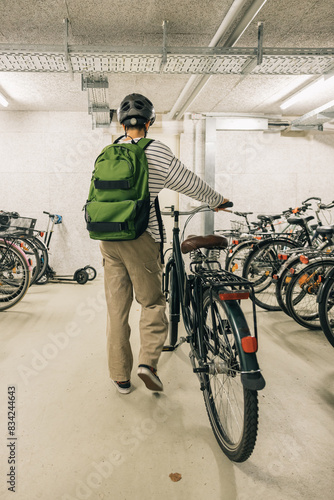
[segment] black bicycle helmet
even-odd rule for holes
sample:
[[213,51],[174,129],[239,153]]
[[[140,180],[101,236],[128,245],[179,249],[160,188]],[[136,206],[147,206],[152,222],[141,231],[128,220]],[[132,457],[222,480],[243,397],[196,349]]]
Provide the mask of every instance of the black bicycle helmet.
[[133,93],[126,96],[121,103],[117,111],[118,121],[126,126],[131,126],[142,125],[149,122],[151,126],[154,122],[156,117],[154,108],[152,102],[144,96],[140,94]]

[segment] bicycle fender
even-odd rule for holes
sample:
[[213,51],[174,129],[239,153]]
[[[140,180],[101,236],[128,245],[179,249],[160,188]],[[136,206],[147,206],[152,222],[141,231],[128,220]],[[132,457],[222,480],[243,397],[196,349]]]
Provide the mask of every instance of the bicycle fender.
[[241,380],[244,387],[250,390],[262,390],[265,386],[265,381],[260,371],[256,355],[256,353],[246,353],[242,348],[241,339],[251,335],[247,322],[238,302],[234,299],[229,301],[223,301],[226,313],[234,334],[235,339],[238,345],[241,367]]

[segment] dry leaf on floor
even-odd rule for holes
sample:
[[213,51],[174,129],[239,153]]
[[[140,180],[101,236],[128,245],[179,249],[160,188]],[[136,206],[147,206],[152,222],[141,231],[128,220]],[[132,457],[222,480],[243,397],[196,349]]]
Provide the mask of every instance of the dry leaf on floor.
[[181,474],[177,473],[171,473],[169,476],[173,482],[177,482],[182,479],[182,478]]

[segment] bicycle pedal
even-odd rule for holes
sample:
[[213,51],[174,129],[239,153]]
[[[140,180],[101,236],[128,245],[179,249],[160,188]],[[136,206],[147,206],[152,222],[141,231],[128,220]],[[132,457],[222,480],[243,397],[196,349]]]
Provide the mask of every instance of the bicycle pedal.
[[163,346],[162,352],[167,352],[174,351],[176,348],[176,346],[170,346],[167,345]]

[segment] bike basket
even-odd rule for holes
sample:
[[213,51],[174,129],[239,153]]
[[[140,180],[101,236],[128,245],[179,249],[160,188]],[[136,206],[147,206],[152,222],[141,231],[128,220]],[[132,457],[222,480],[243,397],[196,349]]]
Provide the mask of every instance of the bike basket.
[[248,232],[249,230],[248,226],[242,222],[238,221],[231,221],[231,229],[234,231],[244,232]]
[[37,219],[35,219],[24,217],[19,217],[17,218],[10,218],[8,227],[0,226],[0,235],[9,237],[12,236],[18,237],[19,235],[23,236],[28,236],[28,237],[32,236],[36,223]]

